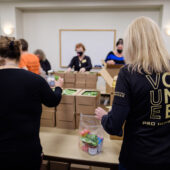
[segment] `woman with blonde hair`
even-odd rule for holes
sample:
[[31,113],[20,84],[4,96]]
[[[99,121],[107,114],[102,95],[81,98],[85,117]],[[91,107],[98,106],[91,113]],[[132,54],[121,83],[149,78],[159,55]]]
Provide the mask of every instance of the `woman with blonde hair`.
[[141,17],[136,19],[129,25],[125,36],[124,53],[125,60],[127,65],[121,69],[117,81],[112,109],[108,114],[103,109],[99,108],[96,109],[96,117],[101,120],[101,122],[106,132],[112,135],[122,136],[122,127],[125,122],[124,137],[119,159],[120,163],[120,170],[170,170],[170,103],[170,60],[169,55],[164,45],[160,31],[156,23],[148,17]]

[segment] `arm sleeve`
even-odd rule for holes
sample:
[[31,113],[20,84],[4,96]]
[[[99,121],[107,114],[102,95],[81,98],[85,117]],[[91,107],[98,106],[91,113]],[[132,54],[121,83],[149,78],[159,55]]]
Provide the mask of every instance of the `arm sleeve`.
[[108,115],[103,116],[101,123],[106,132],[112,135],[122,136],[122,127],[130,111],[130,88],[127,75],[125,77],[124,71],[123,73],[122,68],[119,74],[116,86],[114,97],[113,106],[112,104],[112,109],[108,114]]
[[109,59],[110,61],[110,56],[112,52],[109,52],[106,57],[105,61],[106,63]]
[[48,60],[46,60],[46,68],[47,72],[49,70],[51,70],[51,66]]
[[68,67],[73,68],[74,64],[74,57],[73,57]]
[[91,59],[89,57],[87,60],[87,66],[85,67],[86,71],[90,71],[92,68]]
[[46,81],[42,78],[41,87],[40,86],[41,99],[42,103],[48,107],[53,107],[57,106],[60,102],[62,97],[62,89],[60,87],[56,87],[54,91],[52,90]]

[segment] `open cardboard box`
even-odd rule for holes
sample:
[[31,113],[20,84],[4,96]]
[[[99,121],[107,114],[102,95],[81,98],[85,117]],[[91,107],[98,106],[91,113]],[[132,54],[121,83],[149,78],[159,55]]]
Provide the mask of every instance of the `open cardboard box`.
[[[100,102],[100,92],[96,90],[90,89],[92,90],[88,89],[86,90],[82,90],[78,95],[77,93],[76,100],[76,113],[90,114],[94,114],[96,108],[99,106]],[[87,92],[96,92],[97,94],[98,95],[94,96],[83,95]]]
[[118,75],[121,68],[122,67],[124,66],[119,64],[113,65],[105,64],[105,67],[99,72],[106,82],[106,92],[109,93],[114,93],[113,84],[113,78]]

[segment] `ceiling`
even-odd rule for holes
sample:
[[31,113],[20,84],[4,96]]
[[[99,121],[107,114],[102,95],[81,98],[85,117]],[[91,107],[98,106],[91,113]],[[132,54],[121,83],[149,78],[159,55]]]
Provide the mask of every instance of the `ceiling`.
[[[134,1],[138,2],[136,1],[148,1],[146,0],[0,0],[0,2],[42,2],[57,1],[59,2],[64,1],[70,1],[68,2],[73,1],[73,2],[77,1],[78,2],[83,1],[88,2],[95,1],[99,1],[102,2],[100,1],[107,2],[105,1],[112,2],[117,2],[115,1],[119,2],[122,1],[126,2],[131,1],[131,2]],[[153,2],[156,1],[161,1],[159,0],[152,0]],[[166,0],[166,1],[170,1],[170,0]]]

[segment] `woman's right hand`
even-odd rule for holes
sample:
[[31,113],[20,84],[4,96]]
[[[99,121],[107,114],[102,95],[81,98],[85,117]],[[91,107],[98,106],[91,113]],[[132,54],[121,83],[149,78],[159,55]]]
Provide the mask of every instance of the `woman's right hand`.
[[55,87],[59,87],[62,88],[64,83],[64,82],[63,78],[58,77],[60,78],[56,81],[55,82]]
[[107,63],[107,64],[111,64],[114,65],[116,63],[112,60],[108,60]]

